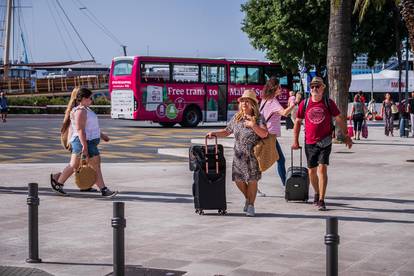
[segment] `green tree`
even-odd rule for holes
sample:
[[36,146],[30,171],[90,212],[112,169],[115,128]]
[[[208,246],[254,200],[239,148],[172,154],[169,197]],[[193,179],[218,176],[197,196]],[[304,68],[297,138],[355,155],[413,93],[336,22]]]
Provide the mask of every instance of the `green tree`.
[[[305,53],[306,67],[315,66],[319,73],[326,65],[330,4],[330,0],[250,0],[241,6],[241,10],[246,13],[242,23],[242,29],[248,36],[253,47],[266,52],[266,56],[271,60],[281,63],[284,68],[296,71],[298,63]],[[352,16],[352,52],[354,57],[362,53],[368,53],[368,62],[371,66],[377,61],[387,61],[396,51],[396,45],[400,43],[403,36],[397,38],[394,26],[393,16],[398,13],[389,5],[385,5],[382,10],[368,9],[366,19],[359,23],[357,15]],[[403,35],[404,27],[401,23],[398,28]]]
[[[393,12],[387,13],[388,17],[384,20],[382,20],[383,24],[389,25],[394,27],[394,31],[388,34],[388,36],[393,38],[385,41],[385,43],[391,43],[387,48],[394,49],[398,60],[399,68],[399,84],[401,84],[402,69],[401,67],[402,63],[401,48],[402,48],[401,41],[402,38],[407,37],[407,30],[405,27],[400,14],[399,4],[400,0],[356,0],[354,9],[354,13],[359,13],[359,22],[365,22],[367,18],[371,18],[373,13],[385,10],[389,10]],[[406,5],[405,10],[402,2],[400,6],[403,10],[401,12],[402,16],[407,11],[410,5]],[[372,66],[374,62],[375,58],[369,56],[368,64]],[[399,85],[399,101],[401,101],[401,85]],[[383,55],[383,59],[384,61],[388,58],[387,55]],[[407,27],[410,25],[406,23]],[[378,23],[377,25],[381,27]],[[371,47],[374,45],[370,45]]]
[[313,0],[309,1],[297,0],[251,0],[241,6],[241,9],[246,15],[242,23],[242,30],[249,36],[251,43],[255,48],[266,52],[267,58],[281,63],[283,67],[296,71],[304,52],[307,67],[314,65],[319,73],[326,65],[326,56],[328,31],[329,3],[327,0]]
[[411,47],[411,51],[414,52],[414,0],[401,0],[401,13],[404,19],[409,35],[409,39]]
[[382,9],[383,6],[392,4],[400,7],[401,13],[408,31],[408,35],[412,51],[414,52],[414,0],[356,0],[355,4],[354,11],[359,11],[359,18],[361,22],[365,18],[366,13],[370,8],[372,6],[378,10]]

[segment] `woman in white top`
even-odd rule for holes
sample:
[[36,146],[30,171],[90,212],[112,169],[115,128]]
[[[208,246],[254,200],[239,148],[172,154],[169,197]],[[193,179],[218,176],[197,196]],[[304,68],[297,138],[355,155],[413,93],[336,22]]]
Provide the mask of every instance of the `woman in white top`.
[[52,189],[57,193],[61,195],[66,195],[63,186],[65,182],[75,171],[79,166],[81,158],[86,158],[89,164],[96,172],[96,181],[95,185],[100,189],[102,196],[111,197],[117,194],[117,192],[111,191],[105,186],[101,169],[101,160],[98,145],[101,139],[108,142],[110,137],[100,131],[97,115],[88,107],[92,104],[92,92],[85,88],[75,88],[73,91],[65,113],[65,117],[62,126],[61,133],[65,133],[68,129],[68,137],[70,137],[71,159],[69,164],[61,173],[51,174],[50,178]]
[[[269,133],[277,136],[275,137],[281,137],[281,116],[285,116],[289,115],[297,103],[298,102],[294,102],[286,108],[282,107],[277,98],[281,93],[281,89],[278,78],[272,77],[267,82],[262,92],[262,98],[260,106],[260,112],[263,116],[266,122],[266,125]],[[276,149],[279,155],[279,159],[277,162],[277,171],[281,179],[283,187],[285,186],[286,178],[285,157],[278,141],[276,139]]]

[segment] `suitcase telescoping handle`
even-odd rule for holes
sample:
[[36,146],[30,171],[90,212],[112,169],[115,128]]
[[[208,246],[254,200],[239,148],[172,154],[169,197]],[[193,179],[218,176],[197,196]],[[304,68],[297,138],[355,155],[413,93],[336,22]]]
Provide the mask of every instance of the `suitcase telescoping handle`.
[[[300,151],[300,167],[302,167],[302,147],[299,147]],[[291,147],[291,167],[293,167],[293,151],[294,151]]]
[[[219,170],[218,151],[218,145],[217,136],[215,135],[210,135],[215,138],[215,153],[216,173],[219,174]],[[208,139],[214,139],[212,138],[210,138],[207,134],[205,137],[205,153],[206,169],[206,173],[208,173]]]

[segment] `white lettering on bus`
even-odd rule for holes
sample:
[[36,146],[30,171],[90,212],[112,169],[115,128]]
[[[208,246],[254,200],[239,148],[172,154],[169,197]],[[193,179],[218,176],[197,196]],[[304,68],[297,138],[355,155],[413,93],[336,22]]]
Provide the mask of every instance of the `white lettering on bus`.
[[112,81],[112,83],[113,85],[118,84],[118,85],[121,84],[131,84],[131,81],[126,80],[124,81]]
[[189,96],[200,96],[204,95],[204,89],[200,88],[195,88],[191,89],[186,89],[186,95]]
[[177,89],[172,87],[168,87],[168,95],[171,96],[177,95],[179,96],[183,96],[184,94],[184,90],[182,89]]
[[[242,87],[232,87],[231,89],[230,87],[230,91],[229,95],[232,96],[242,96],[243,92],[248,88]],[[257,88],[252,88],[252,91],[253,89],[258,97],[259,95],[261,90]]]
[[213,89],[209,89],[208,91],[208,95],[211,96],[216,96],[218,94],[217,90]]

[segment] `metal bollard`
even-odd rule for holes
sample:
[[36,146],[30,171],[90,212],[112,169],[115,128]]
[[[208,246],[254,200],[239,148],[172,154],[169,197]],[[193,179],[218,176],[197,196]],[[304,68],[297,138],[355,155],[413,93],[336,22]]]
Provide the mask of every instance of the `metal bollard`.
[[326,219],[327,224],[326,225],[326,233],[325,237],[326,251],[326,276],[338,276],[338,245],[340,241],[340,238],[338,234],[338,219],[335,217],[331,217]]
[[28,230],[29,252],[29,258],[25,260],[28,263],[40,263],[41,259],[39,258],[38,237],[38,206],[40,201],[38,197],[38,183],[28,183],[28,196],[27,200],[28,210]]
[[126,221],[124,217],[124,202],[113,202],[113,217],[111,222],[113,229],[113,276],[125,276],[125,259],[124,236],[124,229],[126,226]]

